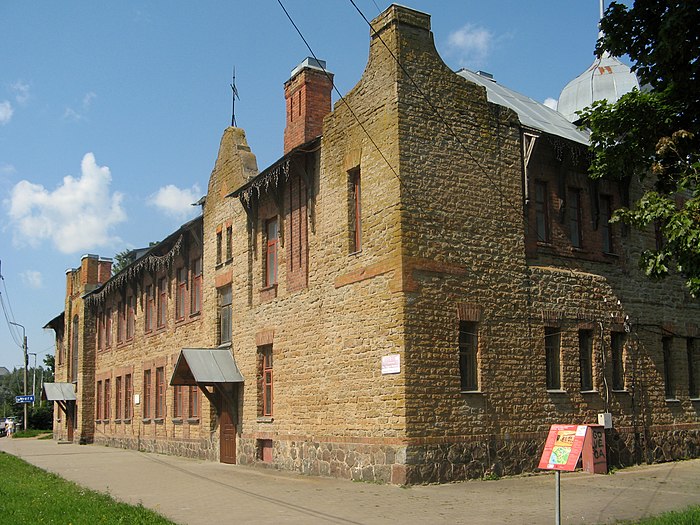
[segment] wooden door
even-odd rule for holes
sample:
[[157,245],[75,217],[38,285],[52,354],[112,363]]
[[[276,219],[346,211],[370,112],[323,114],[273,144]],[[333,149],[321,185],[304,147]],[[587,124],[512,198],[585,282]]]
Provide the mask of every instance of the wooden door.
[[75,417],[76,401],[66,401],[66,415],[67,435],[67,439],[72,442],[74,437]]
[[236,424],[234,416],[234,407],[231,405],[233,401],[233,391],[225,386],[227,395],[222,395],[222,392],[219,393],[220,401],[220,462],[232,464],[236,464]]

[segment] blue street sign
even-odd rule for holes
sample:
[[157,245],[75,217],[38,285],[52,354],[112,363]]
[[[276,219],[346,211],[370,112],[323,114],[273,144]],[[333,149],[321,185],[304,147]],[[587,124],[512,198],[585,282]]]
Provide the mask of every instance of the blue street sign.
[[16,403],[33,403],[35,399],[35,395],[20,395],[15,397],[15,399]]

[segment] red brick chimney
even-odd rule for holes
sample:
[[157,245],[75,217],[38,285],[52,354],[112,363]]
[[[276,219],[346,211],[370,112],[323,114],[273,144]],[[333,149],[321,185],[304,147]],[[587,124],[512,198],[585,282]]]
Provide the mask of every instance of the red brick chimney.
[[286,125],[284,133],[284,155],[296,147],[322,134],[323,119],[331,110],[331,95],[333,74],[324,71],[326,66],[326,62],[308,57],[291,72],[290,79],[285,83],[286,119]]
[[113,261],[109,258],[102,258],[102,256],[99,260],[98,273],[98,284],[103,284],[111,278],[111,270]]

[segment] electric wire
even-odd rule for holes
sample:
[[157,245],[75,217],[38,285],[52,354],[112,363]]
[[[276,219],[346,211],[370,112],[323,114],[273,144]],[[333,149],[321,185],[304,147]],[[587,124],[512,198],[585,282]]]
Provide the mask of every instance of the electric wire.
[[357,5],[354,0],[349,0],[350,2],[370,28],[371,32],[382,43],[393,59],[433,112],[460,146],[479,169],[485,178],[510,207],[517,213],[522,213],[522,209],[514,203],[506,196],[498,185],[488,173],[478,160],[462,141],[458,134],[454,130],[442,114],[418,85],[413,78],[372,25],[371,23]]

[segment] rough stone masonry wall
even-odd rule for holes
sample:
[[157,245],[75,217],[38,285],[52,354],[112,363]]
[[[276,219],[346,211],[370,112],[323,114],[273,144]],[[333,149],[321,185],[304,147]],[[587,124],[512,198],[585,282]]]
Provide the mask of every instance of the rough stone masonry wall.
[[[312,473],[327,473],[347,478],[403,482],[405,410],[403,375],[381,375],[381,357],[399,352],[403,358],[402,298],[395,284],[401,280],[399,186],[397,178],[387,166],[381,154],[398,170],[397,112],[394,82],[396,66],[380,42],[372,42],[368,66],[359,84],[344,97],[381,150],[380,154],[342,101],[325,120],[320,158],[313,172],[315,198],[310,210],[308,241],[309,272],[308,287],[292,291],[286,287],[287,248],[280,246],[278,285],[273,295],[262,289],[264,257],[263,221],[279,213],[270,195],[263,196],[252,244],[243,236],[236,237],[233,265],[234,356],[245,379],[238,455],[240,463],[259,463],[259,440],[273,440],[272,466]],[[258,417],[258,345],[273,344],[274,366],[274,402],[272,418]],[[362,179],[363,246],[360,253],[350,254],[349,201],[349,171],[359,167]],[[241,233],[247,217],[238,202],[233,217],[234,230]],[[288,214],[288,195],[284,189],[284,215]]]

